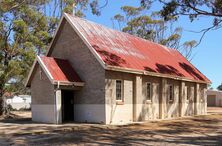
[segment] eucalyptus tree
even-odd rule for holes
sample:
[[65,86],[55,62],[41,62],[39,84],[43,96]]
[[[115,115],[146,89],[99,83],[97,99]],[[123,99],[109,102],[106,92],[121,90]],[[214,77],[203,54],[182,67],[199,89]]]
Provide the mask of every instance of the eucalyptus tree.
[[160,11],[152,11],[151,13],[146,10],[151,8],[151,3],[147,3],[149,4],[142,4],[138,7],[129,6],[125,6],[121,7],[122,13],[118,14],[117,14],[113,17],[114,23],[115,24],[117,24],[118,28],[124,32],[126,32],[151,41],[161,44],[170,48],[176,49],[180,51],[186,58],[191,59],[192,59],[192,48],[196,45],[196,41],[192,40],[181,43],[182,28],[180,27],[174,27],[174,22],[177,20],[176,17],[171,17],[171,19],[165,20],[161,17],[161,15]]
[[90,7],[93,14],[99,15],[100,13],[95,9],[98,9],[96,0],[89,1],[89,0],[24,0],[1,0],[0,3],[0,115],[5,113],[6,109],[4,101],[5,93],[20,94],[28,91],[24,88],[24,83],[27,76],[30,68],[34,60],[36,54],[44,54],[46,51],[48,46],[51,41],[59,20],[63,12],[73,13],[73,7],[75,10],[75,15],[83,17],[84,13],[83,12],[87,10],[87,7]]

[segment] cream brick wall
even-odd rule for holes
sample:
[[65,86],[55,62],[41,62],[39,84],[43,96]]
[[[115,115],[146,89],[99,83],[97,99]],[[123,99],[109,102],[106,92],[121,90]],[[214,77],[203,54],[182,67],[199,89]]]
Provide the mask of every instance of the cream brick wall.
[[[162,88],[164,88],[164,92],[162,96],[163,100],[162,105],[163,103],[163,108],[164,106],[162,113],[163,111],[164,116],[162,117],[167,118],[172,118],[179,117],[179,107],[180,109],[179,102],[179,81],[169,79],[165,79],[166,81],[162,86]],[[172,85],[173,85],[174,90],[173,101],[170,101],[169,98],[169,86]],[[165,87],[163,87],[164,85]]]
[[51,83],[44,72],[45,71],[41,71],[42,76],[40,80],[40,67],[38,64],[35,74],[31,83],[31,93],[32,101],[31,105],[32,115],[32,120],[38,122],[55,123],[55,107],[54,103],[55,99],[54,90],[54,85],[51,84]]
[[[60,34],[56,42],[53,46],[53,50],[50,55],[50,56],[69,60],[72,66],[85,84],[82,89],[74,92],[74,115],[75,121],[80,122],[96,122],[101,123],[101,122],[105,123],[105,71],[84,43],[73,29],[68,22],[65,21],[62,30],[60,30]],[[89,104],[88,108],[84,108],[88,106]],[[75,116],[80,115],[82,116]]]
[[[190,116],[194,115],[194,104],[195,92],[194,94],[195,90],[195,85],[194,83],[186,82],[185,83],[185,89],[184,93],[185,91],[183,103],[184,103],[184,111],[183,116]],[[191,93],[187,93],[187,91],[187,87],[189,91],[188,92],[189,92]],[[189,96],[188,98],[186,97]],[[190,95],[187,95],[188,94]]]
[[[140,121],[142,120],[159,119],[159,108],[160,90],[161,78],[154,77],[148,76],[142,76],[142,96],[140,101],[141,102],[137,103],[142,105],[142,111],[140,111],[140,116],[138,120]],[[147,101],[146,99],[147,93],[147,82],[151,83],[152,85],[152,97],[151,101]]]
[[[48,55],[50,56],[69,60],[72,66],[76,71],[80,77],[85,82],[85,86],[80,90],[74,92],[74,115],[75,121],[80,122],[107,123],[108,124],[123,123],[123,124],[135,121],[141,121],[153,119],[176,118],[174,117],[185,116],[196,114],[206,114],[206,85],[202,84],[191,83],[175,80],[157,77],[146,76],[120,72],[109,71],[105,71],[84,43],[70,25],[65,20],[59,34],[55,40],[57,41],[52,45],[53,51]],[[49,122],[55,122],[54,103],[54,86],[49,81],[45,75],[43,75],[43,80],[40,80],[39,75],[39,66],[32,81],[31,86],[33,104],[32,108],[33,120]],[[116,103],[115,96],[115,84],[116,79],[122,79],[124,86],[124,104],[121,105]],[[153,90],[152,102],[146,102],[146,82],[151,82],[153,86]],[[174,99],[171,103],[168,98],[168,87],[170,84],[174,84]],[[186,93],[185,86],[191,87],[191,100],[186,102]]]
[[[129,123],[133,121],[143,121],[157,119],[163,119],[176,118],[182,116],[191,116],[195,114],[194,105],[197,105],[198,114],[206,114],[206,101],[200,102],[199,98],[195,96],[197,95],[200,97],[207,95],[202,91],[206,89],[206,85],[200,85],[200,89],[198,89],[198,93],[195,93],[195,83],[181,81],[163,78],[137,75],[133,74],[123,73],[111,71],[106,71],[106,118],[107,124],[112,123]],[[124,85],[124,104],[118,105],[115,99],[115,81],[119,79],[123,81]],[[148,82],[152,83],[153,90],[152,102],[146,102],[146,83]],[[174,100],[170,102],[169,98],[168,89],[169,85],[173,85],[174,89]],[[187,93],[186,87],[190,88],[190,96],[188,101],[187,99]],[[199,101],[196,103],[193,101]],[[137,82],[137,85],[134,83]]]
[[200,101],[199,111],[200,113],[198,114],[202,115],[207,114],[207,92],[206,94],[207,90],[207,85],[203,84],[200,84],[199,93],[200,91],[199,95],[200,93],[200,99],[199,103]]
[[[106,124],[119,124],[123,123],[123,124],[132,122],[133,120],[133,75],[131,74],[116,72],[111,72],[107,71],[106,74],[106,81],[105,79],[106,85],[105,89],[106,91],[106,96],[105,94],[106,100]],[[116,84],[116,80],[122,80],[124,93],[123,92],[124,104],[117,104],[116,99],[116,87],[115,89]]]

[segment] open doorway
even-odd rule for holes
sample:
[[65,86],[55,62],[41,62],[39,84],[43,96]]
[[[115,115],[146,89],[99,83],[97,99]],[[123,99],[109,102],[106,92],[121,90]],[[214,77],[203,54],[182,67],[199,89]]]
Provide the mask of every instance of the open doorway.
[[74,121],[74,92],[71,90],[62,90],[62,122],[67,122]]

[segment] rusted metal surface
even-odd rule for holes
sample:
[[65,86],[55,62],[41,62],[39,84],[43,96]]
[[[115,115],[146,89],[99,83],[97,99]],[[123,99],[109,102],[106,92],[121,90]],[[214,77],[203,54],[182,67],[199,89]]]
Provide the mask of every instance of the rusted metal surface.
[[173,75],[181,77],[184,77],[188,79],[202,81],[211,82],[207,78],[179,53],[177,50],[168,48],[166,47],[152,42],[132,35],[114,30],[87,20],[72,16],[68,15],[74,25],[81,33],[87,40],[90,44],[97,52],[103,60],[107,65],[116,66],[120,67],[152,72]]
[[40,57],[45,66],[52,76],[52,77],[54,81],[69,82],[81,82],[81,80],[73,68],[67,60],[59,59],[51,57],[48,57],[42,56]]

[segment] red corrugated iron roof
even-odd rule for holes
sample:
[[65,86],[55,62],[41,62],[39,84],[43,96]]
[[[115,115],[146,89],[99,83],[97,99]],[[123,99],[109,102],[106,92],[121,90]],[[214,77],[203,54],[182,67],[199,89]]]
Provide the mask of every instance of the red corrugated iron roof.
[[46,68],[49,73],[52,77],[54,81],[67,82],[82,82],[81,80],[73,68],[67,60],[61,59],[50,57],[41,56],[40,58],[42,62]]
[[176,76],[199,81],[210,82],[210,80],[206,77],[181,55],[177,50],[168,48],[166,47],[152,42],[129,34],[117,31],[95,23],[71,15],[67,15],[73,24],[83,36],[90,44],[96,51],[105,63],[107,65],[125,68],[151,72],[164,74]]

